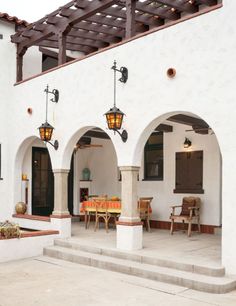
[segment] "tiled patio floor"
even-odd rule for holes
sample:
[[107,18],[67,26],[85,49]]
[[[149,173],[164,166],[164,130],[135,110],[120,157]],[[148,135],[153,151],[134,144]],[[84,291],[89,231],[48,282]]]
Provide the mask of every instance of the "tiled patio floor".
[[[144,231],[143,240],[143,250],[132,251],[132,253],[171,260],[181,262],[211,267],[217,267],[221,266],[221,235],[203,234],[193,233],[191,237],[187,236],[186,231],[184,234],[182,231],[174,232],[174,235],[170,235],[168,230],[152,229],[150,233]],[[100,229],[94,232],[94,223],[90,223],[90,228],[86,230],[83,222],[72,222],[72,240],[76,239],[80,243],[86,245],[108,248],[112,249],[116,248],[116,230],[112,228],[109,229],[109,233],[107,234],[102,224]]]

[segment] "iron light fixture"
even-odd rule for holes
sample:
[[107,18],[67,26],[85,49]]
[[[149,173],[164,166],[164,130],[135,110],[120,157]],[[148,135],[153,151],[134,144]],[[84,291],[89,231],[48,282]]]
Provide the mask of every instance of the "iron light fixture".
[[188,148],[191,147],[192,143],[186,136],[183,146],[184,144],[184,148]]
[[116,72],[120,72],[122,76],[119,80],[120,82],[125,83],[127,82],[128,76],[128,70],[126,67],[122,67],[119,69],[117,69],[116,62],[115,60],[114,63],[111,69],[113,69],[114,73],[114,104],[112,108],[108,111],[105,114],[107,122],[108,128],[109,129],[114,131],[114,133],[116,132],[120,135],[123,142],[127,142],[128,134],[126,130],[123,130],[122,133],[119,131],[121,129],[124,115],[125,115],[120,109],[116,107]]
[[59,99],[59,91],[56,89],[51,90],[53,91],[49,91],[49,86],[47,85],[45,90],[43,91],[46,92],[46,118],[45,123],[43,123],[39,128],[38,127],[41,140],[53,146],[55,150],[57,150],[59,146],[59,143],[56,139],[53,144],[50,142],[51,140],[54,128],[54,127],[49,124],[47,120],[48,110],[48,94],[53,94],[53,98],[49,100],[52,102],[57,103],[58,103]]

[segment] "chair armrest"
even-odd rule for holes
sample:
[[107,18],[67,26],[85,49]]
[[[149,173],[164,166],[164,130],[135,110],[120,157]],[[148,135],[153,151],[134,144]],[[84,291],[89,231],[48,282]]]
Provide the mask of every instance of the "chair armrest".
[[199,207],[194,206],[192,207],[188,207],[189,210],[199,210],[201,208]]
[[175,208],[182,207],[182,205],[174,205],[176,206],[171,206],[172,210],[170,218],[171,218],[171,216],[175,215]]

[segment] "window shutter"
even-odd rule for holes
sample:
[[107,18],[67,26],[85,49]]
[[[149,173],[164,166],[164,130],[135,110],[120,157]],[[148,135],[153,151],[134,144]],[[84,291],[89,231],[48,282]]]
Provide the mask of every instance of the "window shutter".
[[191,152],[176,152],[176,185],[174,191],[176,193],[204,193],[203,188],[202,190],[203,184],[203,151],[195,151]]

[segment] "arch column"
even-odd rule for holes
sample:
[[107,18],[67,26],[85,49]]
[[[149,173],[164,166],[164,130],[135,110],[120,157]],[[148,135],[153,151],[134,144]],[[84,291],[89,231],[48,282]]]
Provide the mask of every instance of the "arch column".
[[55,227],[59,229],[60,233],[60,236],[65,238],[71,236],[71,218],[70,214],[68,210],[68,176],[69,170],[67,169],[55,169],[53,170],[54,176],[54,210],[51,216],[52,222],[55,226]]
[[138,197],[137,192],[137,180],[138,174],[140,167],[132,166],[122,166],[120,168],[122,179],[121,191],[122,205],[122,210],[121,215],[117,224],[117,248],[125,250],[136,250],[142,248],[142,223],[139,217],[137,206]]

